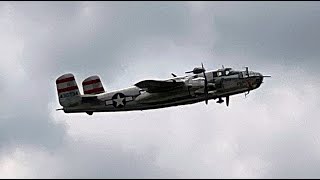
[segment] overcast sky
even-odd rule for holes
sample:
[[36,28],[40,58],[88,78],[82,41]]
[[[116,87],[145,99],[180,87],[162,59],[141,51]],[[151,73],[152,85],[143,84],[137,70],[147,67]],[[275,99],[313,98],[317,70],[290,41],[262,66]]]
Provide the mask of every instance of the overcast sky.
[[[0,2],[0,9],[0,164],[0,178],[320,178],[320,123],[319,119],[320,97],[319,63],[320,53],[320,2]],[[73,73],[79,85],[88,76],[99,75],[107,91],[130,86],[141,80],[153,78],[160,79],[170,78],[172,72],[181,75],[202,63],[209,69],[216,69],[225,66],[243,70],[244,66],[272,77],[265,80],[260,88],[251,92],[245,99],[244,94],[231,97],[229,108],[224,104],[217,104],[212,99],[206,107],[204,102],[191,105],[146,111],[88,114],[66,114],[55,109],[60,108],[56,91],[55,79],[64,73]]]

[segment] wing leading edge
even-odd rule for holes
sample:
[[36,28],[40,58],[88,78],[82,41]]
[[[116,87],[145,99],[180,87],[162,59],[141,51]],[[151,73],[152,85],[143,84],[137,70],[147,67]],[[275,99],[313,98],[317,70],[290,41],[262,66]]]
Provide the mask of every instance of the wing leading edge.
[[151,80],[144,80],[135,84],[135,86],[142,89],[148,91],[146,92],[153,93],[164,92],[172,90],[178,88],[182,87],[186,84],[183,82],[178,82],[174,80],[169,81]]

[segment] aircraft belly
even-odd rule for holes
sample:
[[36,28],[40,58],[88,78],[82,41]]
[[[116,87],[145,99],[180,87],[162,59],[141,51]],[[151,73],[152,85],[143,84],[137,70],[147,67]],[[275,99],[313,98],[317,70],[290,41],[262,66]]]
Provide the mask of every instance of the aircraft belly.
[[203,98],[200,99],[196,97],[193,97],[187,94],[183,95],[185,96],[171,96],[171,98],[163,98],[157,99],[153,101],[149,101],[149,103],[139,103],[141,102],[135,100],[127,102],[124,106],[117,106],[117,104],[107,104],[109,105],[102,104],[94,106],[86,106],[70,108],[65,109],[65,112],[69,113],[80,112],[111,112],[122,111],[143,110],[161,108],[165,107],[174,106],[178,105],[189,104],[203,100]]
[[123,109],[124,110],[138,110],[153,109],[163,107],[167,107],[173,105],[179,105],[179,104],[187,102],[194,98],[187,92],[182,92],[176,93],[170,92],[172,93],[144,93],[143,96],[139,95],[135,100],[127,104]]
[[179,91],[181,92],[175,92],[157,93],[150,93],[146,92],[138,96],[135,100],[137,103],[142,104],[147,104],[160,103],[170,101],[175,101],[176,98],[182,98],[188,96],[190,96],[189,95],[188,91],[185,92],[181,91],[183,92]]
[[231,89],[227,91],[223,91],[215,93],[214,96],[219,97],[228,96],[241,93],[248,91],[248,88],[242,88],[240,89]]
[[[201,101],[201,99],[193,97],[188,96],[188,97],[181,98],[177,98],[169,100],[156,103],[156,102],[153,103],[143,104],[135,102],[135,101],[129,104],[125,107],[120,109],[114,109],[110,111],[123,111],[140,110],[144,110],[161,108],[180,105],[187,104],[189,104]],[[108,109],[104,109],[104,111],[106,110]]]

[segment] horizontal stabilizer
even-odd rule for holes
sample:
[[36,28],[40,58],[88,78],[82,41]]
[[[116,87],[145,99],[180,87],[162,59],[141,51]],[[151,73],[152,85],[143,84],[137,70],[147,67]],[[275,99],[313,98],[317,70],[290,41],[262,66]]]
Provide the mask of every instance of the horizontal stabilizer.
[[101,103],[100,102],[97,97],[96,95],[82,95],[81,97],[82,103],[86,103],[95,104]]

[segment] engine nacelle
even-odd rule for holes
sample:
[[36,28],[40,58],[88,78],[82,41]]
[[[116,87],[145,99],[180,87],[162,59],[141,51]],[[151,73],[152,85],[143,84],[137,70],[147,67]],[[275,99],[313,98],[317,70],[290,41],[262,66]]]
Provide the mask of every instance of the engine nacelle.
[[95,75],[96,76],[91,76],[85,79],[82,83],[84,94],[95,94],[104,93],[105,91],[100,79],[99,76]]
[[233,78],[220,78],[215,81],[216,89],[219,90],[226,90],[233,89],[238,87],[237,83],[238,83],[237,79]]

